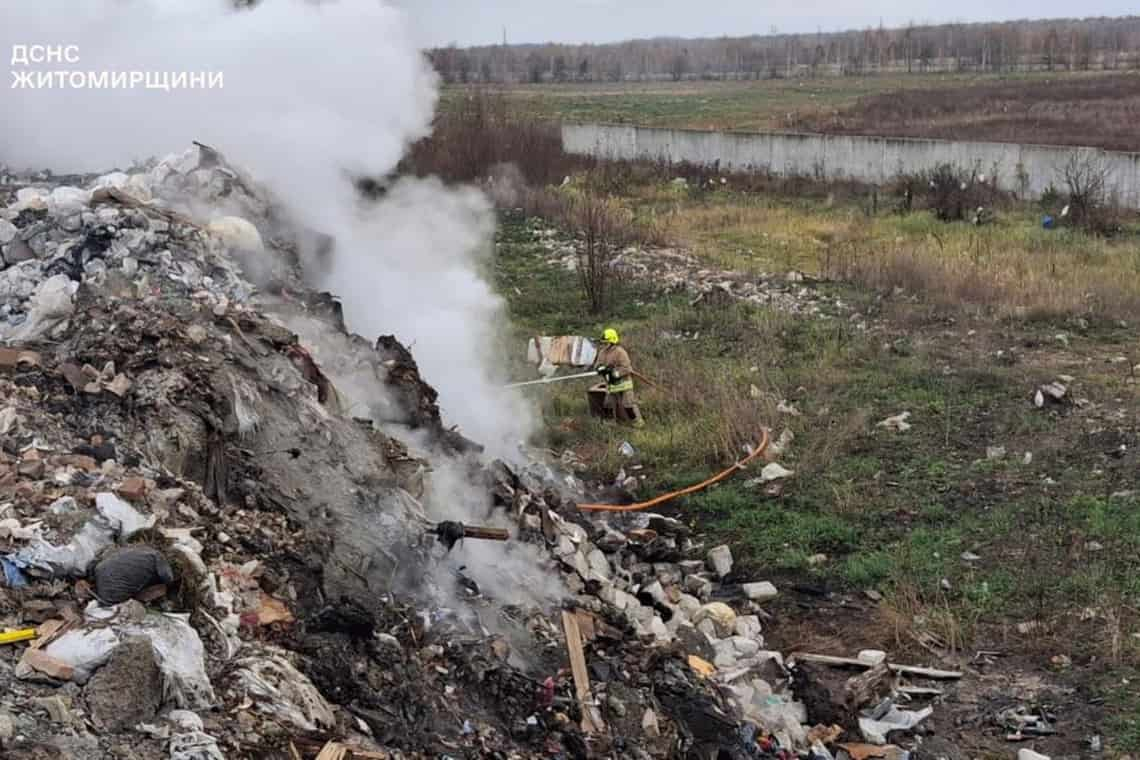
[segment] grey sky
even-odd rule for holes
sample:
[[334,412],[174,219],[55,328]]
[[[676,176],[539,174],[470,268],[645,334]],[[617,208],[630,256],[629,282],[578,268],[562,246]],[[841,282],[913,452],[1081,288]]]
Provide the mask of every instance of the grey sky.
[[422,44],[433,46],[455,42],[461,45],[491,44],[501,41],[504,25],[510,42],[609,42],[632,38],[660,36],[739,36],[768,33],[774,26],[782,32],[830,31],[879,25],[896,26],[914,22],[982,21],[1026,18],[1125,15],[1138,12],[1135,0],[1093,0],[1076,5],[1058,0],[862,0],[800,0],[793,2],[742,0],[398,0],[414,18]]

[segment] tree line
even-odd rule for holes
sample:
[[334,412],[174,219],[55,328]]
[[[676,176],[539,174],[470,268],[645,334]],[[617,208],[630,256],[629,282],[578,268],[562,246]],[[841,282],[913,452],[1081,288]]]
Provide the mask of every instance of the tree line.
[[1140,70],[1140,16],[1114,18],[1061,19],[878,28],[830,33],[762,35],[697,39],[665,38],[634,40],[610,44],[506,44],[460,48],[454,45],[427,51],[434,66],[446,83],[532,83],[711,80],[729,80],[897,73]]

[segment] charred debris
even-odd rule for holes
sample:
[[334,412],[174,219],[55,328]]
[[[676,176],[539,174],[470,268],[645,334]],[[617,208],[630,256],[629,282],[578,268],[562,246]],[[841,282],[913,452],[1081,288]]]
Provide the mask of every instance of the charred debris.
[[[777,592],[769,583],[738,583],[727,546],[706,551],[683,523],[657,515],[589,520],[573,507],[581,485],[538,459],[520,468],[486,461],[479,446],[443,424],[434,391],[393,335],[370,340],[349,333],[336,298],[306,287],[305,271],[333,254],[331,240],[281,220],[267,194],[214,149],[199,145],[127,173],[73,177],[0,175],[0,629],[12,633],[0,647],[0,750],[5,758],[559,758],[762,758],[821,752],[846,729],[823,734],[793,695],[789,662],[763,645],[763,607]],[[476,582],[463,551],[473,541],[528,554],[524,576],[560,588],[544,605],[526,604]],[[471,488],[485,492],[487,509],[474,526],[452,519],[433,496],[432,479],[440,468],[460,468]],[[180,210],[190,200],[234,214],[204,222]],[[351,378],[356,399],[345,394],[340,378]],[[418,449],[403,444],[400,431],[414,435]]]

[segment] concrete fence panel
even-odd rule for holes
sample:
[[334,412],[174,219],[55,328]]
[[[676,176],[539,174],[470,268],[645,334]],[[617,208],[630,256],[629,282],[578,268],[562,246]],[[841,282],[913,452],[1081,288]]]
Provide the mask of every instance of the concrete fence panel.
[[1109,168],[1108,188],[1123,205],[1140,208],[1140,153],[1126,153],[1087,148],[1004,143],[771,132],[752,133],[670,129],[600,124],[564,124],[561,132],[566,152],[611,159],[663,161],[667,163],[687,163],[730,170],[767,170],[778,174],[812,176],[828,179],[847,179],[880,184],[900,174],[928,171],[945,162],[996,177],[1001,188],[1038,197],[1051,186],[1064,191],[1062,169],[1075,153],[1091,153]]

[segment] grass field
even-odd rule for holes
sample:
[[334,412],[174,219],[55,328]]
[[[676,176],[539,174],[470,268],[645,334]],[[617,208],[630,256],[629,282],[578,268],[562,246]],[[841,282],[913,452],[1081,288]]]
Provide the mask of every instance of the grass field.
[[[826,113],[855,103],[861,96],[906,89],[954,88],[981,81],[993,81],[995,77],[971,75],[896,76],[824,78],[812,80],[794,80],[782,79],[726,82],[628,83],[545,85],[518,85],[496,90],[504,93],[518,113],[543,119],[581,121],[628,122],[652,126],[721,129],[770,129],[787,127],[790,117],[821,111]],[[443,104],[445,108],[470,90],[457,86],[444,89]]]
[[[1122,150],[1140,150],[1134,126],[1140,106],[1140,74],[1039,73],[1003,75],[920,74],[808,79],[778,79],[758,81],[517,85],[501,89],[517,112],[540,119],[594,122],[632,123],[647,126],[735,130],[785,129],[844,133],[1090,145]],[[453,105],[470,90],[455,86],[444,91],[443,106]]]
[[661,234],[721,268],[749,272],[786,272],[792,270],[887,290],[901,288],[936,307],[983,310],[997,316],[1027,318],[1063,318],[1069,316],[1109,319],[1140,318],[1140,236],[1134,228],[1112,241],[1068,229],[1042,230],[1040,216],[1058,211],[1038,205],[1016,205],[998,214],[994,223],[980,226],[941,223],[928,212],[898,213],[898,199],[882,195],[874,212],[869,195],[839,201],[736,191],[729,185],[715,191],[681,192],[666,184],[637,186],[627,201],[641,218],[652,220]]

